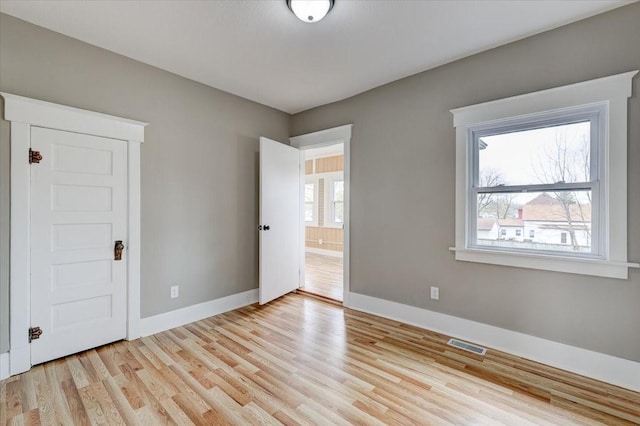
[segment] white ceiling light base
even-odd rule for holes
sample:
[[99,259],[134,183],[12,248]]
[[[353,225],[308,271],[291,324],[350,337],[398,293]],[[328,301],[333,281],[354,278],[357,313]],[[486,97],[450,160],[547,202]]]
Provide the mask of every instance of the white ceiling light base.
[[290,10],[302,21],[308,23],[314,23],[319,21],[325,17],[327,13],[331,10],[334,4],[334,0],[287,0],[287,4]]

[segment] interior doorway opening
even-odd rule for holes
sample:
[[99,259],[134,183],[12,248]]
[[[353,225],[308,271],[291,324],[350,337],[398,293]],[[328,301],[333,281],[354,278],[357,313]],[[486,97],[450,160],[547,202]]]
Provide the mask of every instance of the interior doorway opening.
[[344,246],[345,202],[345,169],[344,142],[325,146],[303,150],[304,190],[303,204],[304,216],[304,257],[303,261],[304,279],[302,290],[317,295],[342,302],[344,289]]

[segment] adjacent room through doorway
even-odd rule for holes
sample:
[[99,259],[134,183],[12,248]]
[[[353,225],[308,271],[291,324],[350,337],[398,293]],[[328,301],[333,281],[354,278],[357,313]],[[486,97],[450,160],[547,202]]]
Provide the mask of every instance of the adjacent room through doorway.
[[345,190],[344,169],[344,144],[340,143],[333,145],[304,150],[304,168],[305,172],[304,205],[305,235],[304,284],[302,290],[324,297],[339,301],[343,300],[344,213]]

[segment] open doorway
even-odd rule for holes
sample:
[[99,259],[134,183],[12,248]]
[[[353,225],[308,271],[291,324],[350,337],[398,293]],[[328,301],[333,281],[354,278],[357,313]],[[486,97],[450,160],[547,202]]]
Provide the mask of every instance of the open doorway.
[[[307,291],[311,289],[322,296],[322,284],[329,284],[332,293],[323,296],[339,301],[345,306],[349,307],[350,285],[350,171],[352,123],[340,126],[292,137],[290,139],[291,146],[300,150],[300,200],[300,239],[299,243],[300,253],[300,275],[299,288]],[[316,231],[334,234],[321,236],[313,234],[315,228],[329,228]],[[307,176],[315,176],[316,180],[307,181]],[[325,220],[329,221],[334,226],[327,226]],[[320,183],[321,173],[326,173]],[[342,181],[337,173],[341,171]],[[310,197],[306,197],[308,187]],[[312,275],[307,282],[307,274]],[[306,220],[311,215],[311,221]]]
[[324,297],[339,301],[343,301],[344,251],[345,194],[344,143],[335,144],[303,150],[304,172],[304,258],[304,279],[302,290]]

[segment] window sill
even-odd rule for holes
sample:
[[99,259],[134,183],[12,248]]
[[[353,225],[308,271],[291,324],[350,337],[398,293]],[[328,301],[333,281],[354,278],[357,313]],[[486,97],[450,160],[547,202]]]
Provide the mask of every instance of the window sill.
[[449,250],[455,252],[455,259],[459,261],[465,261],[524,268],[578,274],[612,278],[628,280],[628,268],[640,268],[640,264],[605,260],[557,256],[537,254],[508,252],[498,252],[491,250],[449,247]]

